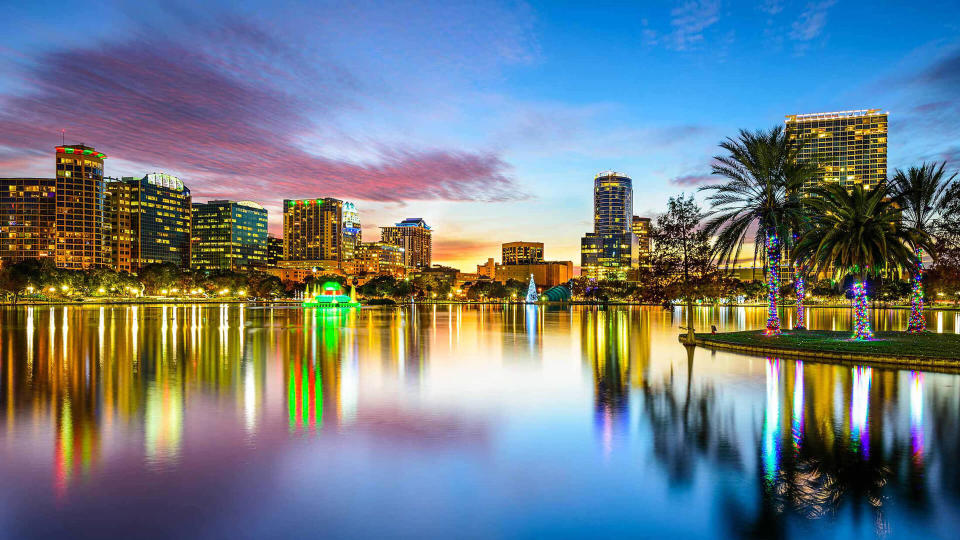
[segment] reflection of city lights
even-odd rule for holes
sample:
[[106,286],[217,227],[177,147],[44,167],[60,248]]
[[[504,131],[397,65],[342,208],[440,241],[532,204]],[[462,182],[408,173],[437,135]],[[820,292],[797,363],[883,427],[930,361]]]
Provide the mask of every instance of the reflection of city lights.
[[860,366],[852,367],[853,383],[850,414],[851,438],[854,442],[859,442],[865,456],[869,456],[869,438],[868,429],[869,395],[872,377],[872,368]]
[[924,454],[923,400],[923,374],[916,371],[910,371],[910,420],[911,446],[914,464],[922,465]]
[[799,448],[802,440],[803,430],[803,414],[804,396],[803,361],[797,361],[795,366],[794,385],[793,408],[792,429],[795,448]]
[[763,432],[763,456],[762,456],[764,476],[768,482],[772,482],[777,471],[780,456],[779,441],[780,413],[780,362],[779,358],[768,358],[765,364],[766,372],[766,399],[765,418]]

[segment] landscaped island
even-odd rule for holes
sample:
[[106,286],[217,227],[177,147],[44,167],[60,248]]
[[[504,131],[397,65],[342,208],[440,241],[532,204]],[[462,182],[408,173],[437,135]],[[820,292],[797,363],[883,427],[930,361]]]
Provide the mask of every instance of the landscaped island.
[[781,336],[766,336],[763,330],[710,334],[696,333],[695,344],[711,348],[724,349],[751,354],[774,355],[832,361],[897,365],[898,366],[935,367],[960,369],[960,335],[954,334],[891,332],[875,332],[874,339],[861,341],[851,339],[851,331],[785,331]]

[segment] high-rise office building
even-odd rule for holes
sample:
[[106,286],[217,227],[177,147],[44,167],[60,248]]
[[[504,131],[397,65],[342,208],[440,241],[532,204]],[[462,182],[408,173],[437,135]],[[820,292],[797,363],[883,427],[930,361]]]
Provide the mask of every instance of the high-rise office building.
[[16,263],[28,259],[54,258],[55,254],[56,240],[55,233],[56,211],[56,180],[51,178],[0,178],[0,260],[4,265]]
[[544,261],[544,244],[541,242],[511,242],[502,244],[502,265],[508,265],[539,263]]
[[176,176],[160,173],[151,173],[141,178],[106,179],[107,200],[108,243],[113,266],[117,270],[136,272],[145,266],[157,263],[172,263],[183,269],[191,267],[191,217],[192,211],[190,190]]
[[391,227],[381,227],[382,241],[404,248],[404,265],[408,268],[415,269],[430,268],[432,260],[432,231],[422,218],[408,218]]
[[266,208],[252,201],[238,201],[216,200],[205,203],[192,203],[192,240],[191,251],[192,267],[201,270],[247,270],[267,266],[267,223],[268,217]]
[[69,269],[83,269],[109,265],[109,256],[106,247],[104,229],[106,198],[103,174],[103,160],[107,157],[93,148],[82,144],[56,147],[56,242],[55,259],[57,267]]
[[341,258],[345,261],[351,261],[355,258],[357,248],[361,242],[361,225],[358,212],[354,203],[347,201],[343,202],[342,219],[342,251]]
[[643,263],[648,262],[652,249],[651,224],[651,219],[646,217],[633,216],[632,223],[632,231],[637,240],[638,248],[638,262]]
[[325,261],[324,266],[331,265],[338,267],[343,260],[344,220],[344,202],[334,198],[284,200],[283,260],[288,262],[297,261],[302,262]]
[[594,182],[594,231],[585,235],[581,241],[581,273],[588,277],[598,279],[626,279],[628,272],[636,265],[638,248],[636,239],[631,231],[633,213],[632,180],[623,174],[612,171],[605,171],[596,175]]
[[887,139],[888,113],[876,109],[838,112],[786,115],[786,132],[789,138],[802,144],[799,159],[805,161],[816,161],[820,166],[820,171],[816,178],[809,181],[804,185],[805,192],[822,182],[839,182],[842,186],[862,185],[866,187],[874,187],[887,179]]

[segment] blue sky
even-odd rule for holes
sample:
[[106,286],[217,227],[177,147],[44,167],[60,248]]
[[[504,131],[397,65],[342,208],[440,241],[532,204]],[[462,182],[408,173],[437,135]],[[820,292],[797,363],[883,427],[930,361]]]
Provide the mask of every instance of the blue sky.
[[270,209],[272,230],[280,232],[282,198],[336,196],[357,202],[366,240],[378,239],[378,227],[411,216],[425,217],[435,230],[435,261],[469,269],[489,256],[498,257],[501,241],[544,240],[547,258],[579,261],[579,237],[590,229],[592,177],[611,168],[634,178],[636,214],[656,215],[670,196],[705,183],[717,143],[739,129],[771,128],[789,114],[879,107],[890,112],[890,170],[926,160],[950,160],[954,169],[960,164],[960,26],[957,2],[858,2],[829,0],[816,2],[532,2],[221,2],[109,2],[71,6],[58,2],[12,3],[0,25],[0,176],[53,175],[52,148],[65,128],[69,141],[90,143],[108,155],[107,174],[119,176],[164,171],[182,176],[198,200],[227,197],[258,200]]

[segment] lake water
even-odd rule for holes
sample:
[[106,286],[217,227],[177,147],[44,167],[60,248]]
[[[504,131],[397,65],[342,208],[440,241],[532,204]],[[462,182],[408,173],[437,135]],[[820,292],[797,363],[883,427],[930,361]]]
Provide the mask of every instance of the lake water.
[[[691,358],[677,340],[684,313],[653,307],[618,307],[430,306],[320,311],[288,307],[183,305],[0,308],[0,537],[180,538],[351,537],[541,538],[546,537],[874,537],[957,538],[960,520],[960,380],[953,374],[820,364],[696,349]],[[762,328],[766,316],[762,308],[697,309],[698,325],[716,324],[720,329]],[[849,310],[814,309],[810,328],[849,328]],[[960,313],[928,313],[932,331],[958,332]],[[908,311],[877,313],[876,329],[905,328]]]

